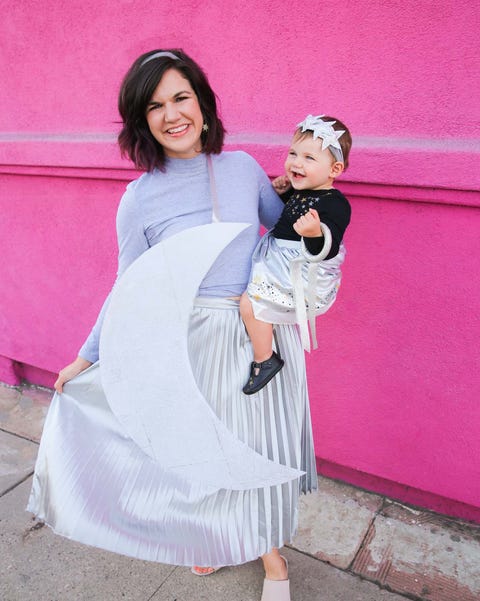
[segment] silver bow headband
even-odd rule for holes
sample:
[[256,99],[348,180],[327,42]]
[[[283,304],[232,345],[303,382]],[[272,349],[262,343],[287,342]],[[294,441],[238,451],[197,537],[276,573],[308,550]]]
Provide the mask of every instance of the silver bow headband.
[[342,150],[338,140],[345,132],[345,130],[334,130],[333,126],[337,121],[323,121],[322,118],[324,115],[315,116],[309,115],[296,127],[301,128],[302,133],[308,130],[313,132],[313,139],[320,138],[322,139],[322,150],[329,149],[337,161],[344,163],[344,159]]

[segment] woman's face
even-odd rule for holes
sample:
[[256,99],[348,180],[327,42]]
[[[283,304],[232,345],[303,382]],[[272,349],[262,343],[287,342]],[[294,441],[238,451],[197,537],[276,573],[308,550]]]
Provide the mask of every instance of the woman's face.
[[154,92],[146,109],[146,117],[149,128],[153,136],[162,147],[167,157],[187,159],[195,157],[202,151],[202,145],[200,139],[203,123],[203,117],[198,99],[189,82],[180,72],[172,68],[166,71]]

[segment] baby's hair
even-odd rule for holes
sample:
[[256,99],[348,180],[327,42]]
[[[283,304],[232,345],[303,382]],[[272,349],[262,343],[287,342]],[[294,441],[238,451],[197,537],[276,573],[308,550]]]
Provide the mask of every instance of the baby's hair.
[[[325,122],[335,122],[332,127],[335,131],[344,130],[344,132],[338,140],[342,150],[344,161],[344,171],[346,170],[349,164],[349,155],[352,144],[352,138],[349,130],[345,124],[337,118],[325,115],[322,115],[321,120]],[[294,138],[302,139],[308,136],[313,137],[313,131],[309,130],[302,132],[302,128],[298,127],[294,134]],[[331,153],[334,158],[333,152]]]

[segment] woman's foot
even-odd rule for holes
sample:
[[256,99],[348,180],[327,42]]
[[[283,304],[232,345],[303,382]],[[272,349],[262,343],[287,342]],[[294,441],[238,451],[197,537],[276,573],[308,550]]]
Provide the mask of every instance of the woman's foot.
[[285,557],[281,556],[277,549],[262,557],[266,574],[264,581],[261,601],[291,601],[290,592],[290,588],[288,576],[288,563]]
[[220,570],[222,566],[218,567],[208,567],[192,566],[191,571],[194,575],[199,576],[208,576]]
[[[288,563],[286,558],[277,552],[273,551],[272,553],[267,556],[263,556],[264,562],[265,576],[267,580],[276,581],[283,581],[288,580]],[[268,557],[268,560],[265,559]]]
[[260,363],[252,362],[249,379],[243,389],[244,394],[249,395],[256,393],[264,387],[284,366],[284,361],[273,350],[270,358]]

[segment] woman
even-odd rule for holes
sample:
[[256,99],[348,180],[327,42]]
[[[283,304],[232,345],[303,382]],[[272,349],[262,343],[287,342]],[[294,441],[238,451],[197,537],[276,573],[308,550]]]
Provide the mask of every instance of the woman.
[[[126,75],[119,95],[119,110],[124,124],[118,140],[121,148],[145,174],[128,186],[118,209],[119,283],[124,272],[149,250],[183,232],[187,235],[179,242],[184,251],[197,227],[215,221],[250,224],[221,252],[202,281],[190,320],[189,347],[191,367],[207,404],[232,434],[262,457],[305,473],[299,477],[282,479],[285,483],[248,489],[216,490],[178,478],[146,455],[123,431],[120,414],[110,409],[99,381],[99,334],[110,304],[108,298],[92,331],[74,362],[62,370],[54,387],[58,393],[50,408],[37,464],[29,508],[58,532],[86,543],[136,557],[183,565],[194,565],[193,572],[201,576],[215,572],[218,566],[239,564],[261,556],[266,573],[262,601],[290,599],[287,564],[277,549],[292,539],[296,528],[298,495],[317,487],[303,354],[295,326],[278,327],[278,344],[288,363],[278,379],[247,401],[240,389],[252,359],[252,349],[239,314],[238,300],[248,281],[251,255],[259,238],[259,222],[270,228],[284,208],[264,172],[250,156],[242,152],[222,152],[224,129],[217,112],[215,96],[201,68],[181,50],[159,50],[140,55]],[[125,380],[134,366],[123,365]],[[178,364],[178,376],[181,381],[183,365]]]

